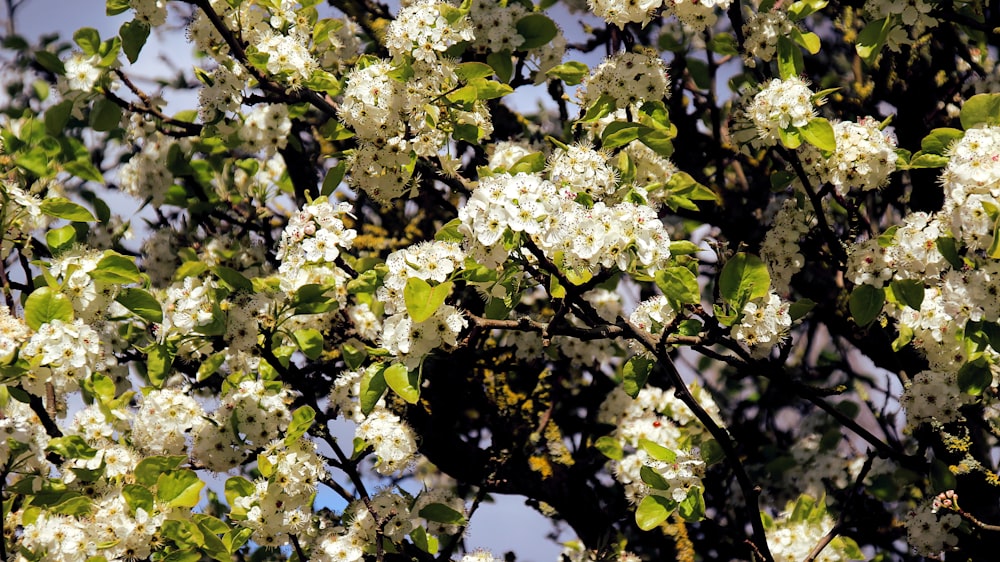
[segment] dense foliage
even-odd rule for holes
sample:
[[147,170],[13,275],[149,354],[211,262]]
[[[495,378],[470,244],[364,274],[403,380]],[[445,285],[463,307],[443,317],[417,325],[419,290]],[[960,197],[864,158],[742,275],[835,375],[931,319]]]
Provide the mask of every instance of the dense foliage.
[[[107,0],[107,13],[132,15],[113,38],[83,27],[69,40],[4,37],[4,101],[0,113],[0,254],[0,454],[4,561],[429,560],[495,561],[500,553],[466,552],[462,533],[490,494],[515,494],[574,534],[564,560],[994,560],[1000,522],[1000,103],[998,3],[950,0],[588,0],[417,0],[392,7],[366,0]],[[199,61],[193,73],[144,82],[144,47],[151,32],[185,34]],[[195,91],[198,106],[167,115],[164,99]],[[534,113],[517,113],[507,100],[543,98]],[[143,202],[136,217],[115,213],[124,196]],[[344,422],[354,428],[353,440],[336,437]]]

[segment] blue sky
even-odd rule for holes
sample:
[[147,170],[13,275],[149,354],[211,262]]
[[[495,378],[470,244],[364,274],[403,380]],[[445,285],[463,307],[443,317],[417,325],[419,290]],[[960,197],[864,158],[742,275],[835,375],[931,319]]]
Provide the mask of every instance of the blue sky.
[[[552,530],[551,521],[525,505],[522,497],[493,495],[495,503],[483,503],[473,518],[466,535],[467,543],[471,548],[486,548],[498,556],[509,550],[516,552],[519,562],[555,562],[562,547],[544,537]],[[56,32],[68,40],[76,29],[93,26],[105,39],[116,34],[121,24],[131,19],[128,13],[113,17],[105,16],[105,0],[24,0],[16,12],[16,32],[32,41],[41,35]],[[191,50],[184,40],[183,31],[175,31],[151,36],[137,64],[132,66],[123,60],[127,74],[141,78],[168,76],[179,68],[189,72],[194,64]],[[196,99],[193,95],[178,96],[174,93],[167,93],[168,106],[166,112],[170,114],[193,107]],[[537,107],[537,95],[544,95],[544,86],[520,95],[513,105],[526,109]],[[553,17],[563,16],[574,29],[580,14],[570,18],[564,12]],[[131,209],[119,208],[114,212],[127,216],[131,215]],[[115,205],[129,205],[124,198],[115,198]],[[573,539],[572,532],[563,531],[563,540]]]

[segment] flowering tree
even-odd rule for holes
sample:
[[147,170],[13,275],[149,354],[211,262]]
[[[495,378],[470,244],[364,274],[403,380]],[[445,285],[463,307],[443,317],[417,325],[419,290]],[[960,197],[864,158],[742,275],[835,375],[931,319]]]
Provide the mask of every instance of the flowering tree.
[[[1000,96],[997,89],[998,5],[967,1],[579,0],[418,0],[391,8],[373,0],[107,0],[107,13],[133,15],[112,38],[85,27],[68,43],[7,36],[0,138],[3,305],[0,309],[0,419],[4,560],[156,561],[243,560],[499,560],[491,553],[466,551],[462,532],[490,494],[516,494],[577,536],[564,550],[565,560],[992,560],[1000,526],[1000,396]],[[147,86],[136,78],[150,32],[177,30],[180,21],[200,58],[194,74]],[[549,98],[535,114],[518,114],[505,99],[541,85]],[[168,116],[162,99],[176,89],[197,91],[197,106]],[[139,217],[115,215],[115,191],[143,202]],[[334,430],[346,421],[355,437]]]

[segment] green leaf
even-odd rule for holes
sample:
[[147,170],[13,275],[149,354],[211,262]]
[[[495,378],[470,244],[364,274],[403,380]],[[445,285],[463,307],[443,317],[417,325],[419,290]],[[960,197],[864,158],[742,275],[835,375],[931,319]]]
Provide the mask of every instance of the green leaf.
[[64,171],[76,177],[97,183],[103,183],[104,179],[99,171],[87,157],[80,159],[63,163],[62,167]]
[[212,355],[202,361],[198,368],[196,377],[198,382],[204,381],[211,376],[216,373],[227,357],[227,353],[223,352],[212,354]]
[[173,359],[173,355],[166,344],[158,344],[151,346],[147,353],[147,376],[151,385],[159,389],[171,371]]
[[885,301],[885,293],[884,289],[875,287],[867,284],[857,286],[852,292],[849,301],[849,306],[851,314],[854,318],[856,324],[860,327],[864,327],[871,323],[880,314]]
[[[811,14],[824,8],[828,4],[827,0],[799,0],[788,6],[788,17],[793,21],[799,21]],[[763,4],[758,9],[763,12],[766,9]]]
[[252,496],[255,490],[254,484],[245,478],[240,476],[234,476],[226,480],[224,487],[224,494],[229,505],[237,515],[245,515],[245,511],[239,511],[235,500],[240,497],[247,497]]
[[101,42],[99,32],[93,28],[86,27],[77,30],[73,35],[74,42],[79,46],[85,55],[91,56],[99,53]]
[[671,123],[669,117],[669,111],[662,101],[657,100],[645,102],[641,105],[639,111],[639,122],[651,128],[671,132],[671,138],[676,137],[676,129]]
[[790,149],[796,149],[802,144],[802,137],[798,128],[793,127],[786,129],[779,128],[778,132],[782,145]]
[[785,36],[779,36],[777,44],[777,61],[780,79],[786,80],[790,78],[799,76],[804,71],[804,63],[801,51],[798,46],[795,45],[792,40]]
[[624,451],[619,441],[613,437],[605,435],[597,439],[594,444],[595,448],[608,458],[614,460],[622,460],[624,457]]
[[51,287],[45,286],[38,288],[29,295],[24,305],[24,320],[31,329],[36,331],[44,324],[57,320],[68,323],[73,321],[74,315],[72,303],[69,298]]
[[198,550],[190,549],[185,549],[181,550],[177,550],[172,552],[160,560],[160,562],[200,562],[202,559],[202,555]]
[[590,73],[589,67],[583,63],[574,61],[570,61],[556,66],[546,71],[546,75],[560,79],[568,85],[572,86],[580,84]]
[[1000,93],[985,93],[975,95],[967,100],[963,105],[960,114],[960,118],[963,128],[967,130],[978,125],[983,124],[993,126],[1000,125]]
[[552,20],[543,14],[537,13],[533,13],[525,16],[516,22],[516,27],[518,34],[524,38],[524,42],[518,48],[518,50],[526,50],[533,49],[547,45],[553,39],[558,35],[558,28]]
[[322,196],[329,196],[333,194],[336,189],[341,183],[346,173],[348,160],[343,159],[338,162],[338,164],[330,169],[327,173],[322,184],[321,193]]
[[495,52],[488,54],[486,59],[488,64],[493,68],[494,72],[499,80],[504,83],[509,83],[513,75],[514,68],[510,52],[506,50],[499,52]]
[[210,270],[229,287],[234,291],[240,291],[250,293],[254,291],[252,281],[235,269],[224,266],[213,266]]
[[121,38],[122,48],[126,56],[130,63],[135,63],[141,50],[145,44],[150,33],[150,26],[146,23],[139,20],[133,20],[123,24],[119,29],[119,37]]
[[921,148],[920,152],[926,154],[933,154],[942,156],[946,155],[951,144],[960,139],[964,136],[964,132],[960,130],[952,128],[935,128],[925,137],[921,141]]
[[946,156],[934,154],[926,154],[922,152],[918,152],[913,157],[908,164],[908,169],[941,168],[946,166],[949,160]]
[[49,248],[51,253],[55,256],[71,248],[76,243],[76,229],[71,225],[65,225],[63,227],[46,232],[46,243]]
[[183,548],[196,548],[200,546],[204,543],[204,535],[194,522],[184,519],[168,519],[163,522],[160,532],[164,537],[173,541],[179,546]]
[[63,77],[66,74],[63,62],[54,53],[41,49],[34,52],[35,59],[41,67]]
[[476,91],[476,98],[479,100],[490,100],[502,97],[513,92],[513,88],[507,84],[491,80],[477,79],[475,83]]
[[993,376],[988,364],[984,359],[980,358],[966,363],[959,369],[957,376],[957,382],[960,390],[965,393],[974,396],[979,396],[988,388],[992,385],[993,380]]
[[636,522],[639,528],[645,531],[649,531],[664,522],[677,507],[677,503],[667,498],[656,495],[647,495],[640,503],[636,510],[635,517]]
[[432,535],[428,535],[424,528],[418,526],[409,534],[415,546],[432,555],[438,554],[439,546],[438,539]]
[[160,323],[164,320],[161,305],[153,295],[143,289],[135,288],[125,288],[120,291],[115,300],[124,306],[129,310],[141,318],[152,323]]
[[144,486],[136,484],[126,484],[121,492],[132,513],[141,508],[148,513],[152,513],[154,506],[154,497],[151,491]]
[[874,66],[877,60],[878,56],[885,44],[891,31],[895,25],[893,18],[881,18],[868,23],[858,35],[856,46],[856,51],[869,68]]
[[62,197],[47,198],[41,203],[40,208],[43,213],[52,217],[69,220],[75,222],[95,222],[96,220],[89,210],[82,206]]
[[890,287],[893,294],[899,302],[915,310],[919,311],[924,298],[924,293],[925,289],[923,281],[914,279],[896,280],[891,282]]
[[110,100],[102,97],[94,101],[89,117],[89,121],[92,128],[97,131],[110,131],[118,128],[121,121],[122,113],[122,108]]
[[877,241],[878,245],[882,248],[888,248],[893,244],[895,235],[899,227],[897,224],[886,229],[883,233],[878,236]]
[[361,380],[359,400],[362,413],[367,416],[373,410],[377,403],[384,393],[387,387],[387,383],[384,377],[384,373],[387,367],[383,364],[371,367],[366,370]]
[[106,16],[113,16],[123,13],[131,8],[130,0],[106,0]]
[[994,259],[1000,259],[1000,216],[995,218],[992,230],[992,241],[990,246],[986,252],[987,257]]
[[396,363],[385,369],[384,376],[385,382],[401,397],[408,403],[415,404],[419,398],[420,390],[419,373],[415,371],[409,371],[406,366],[400,363]]
[[357,338],[352,338],[341,345],[341,353],[349,370],[358,370],[363,364],[368,355],[364,345]]
[[583,117],[576,122],[581,123],[587,123],[594,122],[608,115],[616,109],[616,99],[610,95],[604,94],[589,107],[587,109]]
[[793,41],[811,54],[815,54],[819,52],[821,45],[820,38],[815,33],[809,32],[803,33],[798,27],[793,27],[791,34]]
[[443,225],[435,235],[435,240],[460,243],[464,241],[464,235],[460,232],[459,227],[462,223],[461,219],[456,218]]
[[627,361],[623,368],[623,389],[631,398],[636,398],[641,389],[645,386],[654,361],[638,355],[635,355]]
[[200,493],[205,484],[194,471],[186,469],[176,470],[162,474],[158,477],[156,485],[157,489],[156,495],[158,500],[170,507],[183,507],[192,508],[196,506],[200,500]]
[[324,339],[322,333],[318,330],[314,328],[305,328],[293,332],[293,336],[299,349],[310,359],[315,360],[321,356],[324,350]]
[[957,486],[957,479],[955,475],[950,469],[948,463],[939,459],[935,459],[931,462],[930,479],[931,484],[929,489],[934,490],[944,490],[955,489]]
[[798,128],[804,140],[827,154],[836,151],[836,142],[833,127],[827,119],[818,117],[810,120],[806,126]]
[[936,246],[938,250],[945,258],[952,267],[961,270],[965,264],[959,254],[959,247],[956,239],[949,236],[941,236],[936,241]]
[[540,172],[544,170],[546,163],[546,159],[544,154],[540,152],[535,152],[522,157],[516,162],[512,166],[508,171],[510,174],[515,175],[518,173],[526,173],[530,174]]
[[739,252],[727,261],[720,274],[719,285],[720,294],[725,301],[741,311],[747,302],[767,295],[770,288],[770,277],[766,266],[762,260],[755,255]]
[[315,410],[310,405],[305,405],[296,409],[292,414],[292,419],[289,425],[284,442],[289,445],[301,438],[313,424],[316,416]]
[[316,314],[335,310],[339,305],[335,297],[328,295],[327,288],[322,285],[316,284],[308,284],[300,287],[295,293],[291,303],[294,308],[296,314]]
[[54,137],[57,137],[62,134],[68,123],[71,116],[73,105],[73,100],[64,100],[48,108],[45,112],[44,117],[45,129],[48,134]]
[[677,266],[678,267],[669,267],[656,272],[655,277],[655,282],[674,309],[680,311],[685,304],[699,304],[701,300],[699,285],[695,275],[689,268]]
[[663,476],[648,466],[642,466],[640,469],[640,476],[642,481],[651,487],[658,490],[669,490],[671,487],[669,483],[663,478]]
[[463,525],[466,521],[465,516],[460,512],[443,503],[431,503],[420,509],[419,516],[430,521],[451,525]]
[[684,520],[691,522],[699,521],[705,518],[705,504],[701,488],[697,486],[693,486],[688,491],[687,497],[679,504],[678,512]]
[[419,278],[411,277],[407,281],[404,291],[404,299],[407,311],[414,322],[418,323],[423,322],[430,318],[444,302],[452,287],[452,282],[448,281],[434,286]]
[[80,517],[88,515],[91,513],[93,506],[92,500],[84,496],[77,496],[65,500],[56,505],[49,508],[50,512],[66,515]]
[[124,256],[110,250],[105,252],[104,256],[99,260],[94,270],[88,274],[96,281],[119,284],[132,283],[138,283],[141,279],[141,275],[138,268],[135,263],[133,258]]
[[793,303],[789,307],[789,314],[793,322],[794,322],[802,318],[812,310],[817,303],[807,298],[803,298]]
[[677,135],[671,131],[647,129],[640,130],[639,140],[659,155],[667,158],[671,156],[674,150],[672,140]]
[[61,456],[65,459],[91,459],[96,455],[97,450],[89,445],[84,438],[78,435],[72,435],[50,439],[45,451],[53,452]]
[[708,49],[718,54],[726,56],[735,56],[739,55],[738,46],[735,39],[731,34],[723,32],[713,36],[707,45]]
[[[136,483],[148,487],[154,486],[158,481],[160,475],[177,469],[188,457],[181,455],[174,456],[153,456],[145,458],[137,464],[134,472]],[[251,484],[251,493],[253,489]]]
[[700,455],[702,459],[707,465],[711,465],[717,463],[725,458],[725,453],[721,445],[714,439],[709,439],[702,442],[700,446]]
[[601,143],[603,148],[609,150],[625,145],[639,138],[640,130],[646,128],[636,123],[621,121],[615,121],[606,126],[601,137]]
[[704,249],[699,246],[689,241],[685,240],[680,240],[678,241],[672,241],[670,245],[670,252],[671,256],[688,255],[698,253]]
[[676,462],[676,453],[665,447],[647,439],[640,438],[638,444],[640,448],[656,460],[671,463]]
[[465,62],[458,64],[455,68],[455,72],[457,76],[461,81],[466,82],[478,78],[485,78],[494,75],[494,70],[490,65],[479,62]]

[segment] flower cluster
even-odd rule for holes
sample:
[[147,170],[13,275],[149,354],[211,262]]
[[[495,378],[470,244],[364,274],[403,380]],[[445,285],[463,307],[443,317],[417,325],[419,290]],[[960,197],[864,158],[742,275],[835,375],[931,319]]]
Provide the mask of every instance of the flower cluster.
[[442,6],[448,5],[437,0],[420,0],[403,8],[387,30],[385,44],[393,58],[408,56],[425,63],[436,63],[449,47],[459,42],[474,40],[472,25],[469,20],[464,17],[452,22],[448,21],[442,13]]
[[[615,478],[624,485],[627,499],[633,503],[638,503],[646,496],[652,494],[663,496],[677,502],[683,501],[694,487],[700,487],[706,464],[700,454],[699,445],[708,432],[696,420],[689,408],[678,399],[673,392],[647,386],[633,399],[618,387],[611,392],[601,406],[598,415],[598,422],[616,425],[611,435],[624,448],[624,457],[619,461],[611,461]],[[699,403],[716,418],[718,409],[707,393],[696,387],[692,389]],[[650,486],[640,473],[644,466],[656,472],[667,484],[666,488]]]
[[739,322],[733,325],[732,332],[732,337],[749,348],[754,355],[758,357],[766,356],[787,334],[792,322],[789,313],[789,304],[782,300],[773,290],[766,296],[750,301],[745,305]]
[[313,442],[301,439],[288,444],[281,440],[269,442],[257,459],[262,477],[253,483],[252,494],[236,496],[233,500],[233,514],[242,526],[253,529],[255,541],[267,546],[280,546],[288,543],[288,534],[300,534],[310,528],[312,519],[312,497],[315,493],[317,484],[326,471]]
[[374,469],[381,474],[390,475],[405,470],[410,464],[416,451],[416,440],[412,429],[396,415],[384,409],[376,409],[358,425],[356,436],[372,446],[377,459]]
[[952,144],[948,149],[949,161],[941,176],[941,181],[945,189],[945,200],[942,210],[942,221],[947,221],[953,234],[972,250],[988,249],[993,242],[993,227],[995,220],[987,210],[1000,207],[1000,167],[995,156],[1000,153],[1000,126],[976,128],[966,131],[962,138]]
[[239,128],[238,136],[245,144],[249,150],[264,150],[269,154],[273,154],[287,145],[289,135],[291,131],[291,122],[289,118],[287,105],[281,104],[262,104],[256,106],[247,113],[243,125]]
[[[506,258],[507,252],[500,239],[507,233],[524,233],[532,237],[549,258],[562,252],[564,267],[582,270],[595,270],[601,267],[617,267],[625,272],[643,268],[654,271],[663,267],[670,256],[670,238],[652,207],[625,202],[610,206],[599,200],[590,207],[576,202],[577,193],[569,187],[578,185],[566,172],[572,171],[560,166],[560,180],[566,187],[558,188],[552,182],[535,175],[520,173],[514,176],[500,175],[483,178],[466,205],[459,210],[460,230],[467,238],[470,255],[479,262],[488,265],[496,265]],[[582,164],[583,174],[596,174],[594,165]],[[595,193],[602,189],[597,185]]]
[[450,276],[464,265],[465,254],[456,243],[433,241],[419,244],[391,253],[386,260],[388,272],[376,294],[377,299],[384,304],[388,317],[384,322],[380,345],[406,362],[407,367],[416,367],[423,356],[444,344],[451,346],[457,345],[457,336],[468,324],[461,312],[451,305],[443,304],[437,308],[429,318],[416,322],[408,313],[404,293],[408,280],[415,279],[439,285],[449,280]]
[[614,100],[617,106],[622,108],[648,101],[659,101],[668,97],[670,84],[666,65],[661,58],[653,54],[622,52],[610,57],[600,64],[583,84],[578,92],[582,107],[589,107],[603,96],[607,96]]
[[88,56],[82,53],[77,52],[64,62],[65,76],[65,89],[83,92],[90,92],[95,86],[103,71],[98,67],[99,59],[98,55],[92,55]]
[[19,317],[12,315],[8,306],[4,305],[0,305],[0,364],[8,364],[13,361],[17,354],[21,344],[28,340],[30,334],[30,330],[23,320]]
[[962,415],[959,408],[972,398],[959,391],[955,373],[926,370],[915,375],[905,389],[901,402],[908,415],[909,424],[914,426],[927,422],[941,424],[952,422],[962,419]]
[[185,141],[176,141],[159,132],[146,132],[143,126],[132,126],[132,135],[141,140],[141,150],[133,154],[129,161],[122,165],[118,173],[120,186],[125,193],[142,200],[149,199],[154,206],[164,205],[167,191],[174,182],[174,176],[164,163],[168,162],[168,156],[172,147],[179,144],[184,151]]
[[[516,26],[519,20],[529,12],[523,5],[516,3],[509,3],[505,6],[492,0],[473,0],[469,15],[474,37],[470,44],[471,49],[486,54],[519,51],[524,42],[524,38],[518,31]],[[528,60],[536,63],[534,70],[536,81],[544,80],[546,71],[561,62],[565,51],[566,40],[560,31],[548,44],[526,50]]]
[[780,131],[786,131],[793,127],[804,127],[815,115],[813,93],[805,82],[796,76],[783,80],[774,78],[759,92],[754,97],[746,111],[757,130],[759,141],[766,146],[780,144]]
[[775,215],[770,228],[765,235],[760,252],[761,257],[767,264],[774,293],[787,294],[791,278],[805,265],[805,259],[800,250],[800,241],[809,231],[813,221],[812,217],[799,207],[795,199],[787,199]]
[[[834,526],[833,518],[827,513],[823,497],[819,501],[804,495],[794,502],[790,502],[785,511],[778,519],[765,518],[768,546],[775,560],[782,562],[795,562],[809,558],[815,547]],[[836,537],[813,559],[825,562],[845,562],[861,558],[862,554],[853,540],[845,537]]]
[[133,418],[132,429],[133,446],[152,455],[174,455],[183,454],[186,450],[186,437],[189,432],[202,424],[205,413],[201,406],[182,389],[163,389],[152,391],[143,398],[141,407]]
[[779,37],[788,37],[795,25],[789,20],[785,11],[779,8],[768,11],[751,14],[746,20],[743,27],[745,49],[743,57],[744,63],[749,67],[755,67],[758,58],[764,62],[771,62],[776,52]]
[[832,154],[824,155],[816,148],[811,145],[803,145],[800,151],[800,156],[806,169],[818,176],[820,181],[832,184],[840,195],[846,195],[851,191],[863,190],[867,191],[883,187],[888,183],[890,174],[896,170],[896,140],[894,135],[881,130],[881,124],[873,118],[867,117],[856,122],[844,121],[833,124],[836,147]]
[[930,506],[925,505],[917,510],[910,512],[905,522],[907,534],[907,542],[919,555],[937,557],[943,551],[955,546],[959,539],[957,532],[962,522],[961,516],[955,512],[938,513]]
[[79,319],[68,322],[56,319],[41,325],[31,336],[21,349],[21,355],[35,366],[21,381],[23,388],[30,393],[40,396],[46,396],[45,383],[52,383],[57,396],[64,396],[78,389],[79,383],[104,366],[102,362],[104,351],[99,334],[88,324]]
[[622,28],[629,23],[640,23],[644,26],[649,23],[658,9],[663,8],[663,13],[667,16],[672,15],[677,17],[681,22],[695,30],[702,30],[716,21],[715,8],[723,10],[728,8],[731,0],[642,0],[627,2],[623,2],[619,0],[588,0],[589,7],[594,13],[608,22]]
[[606,153],[575,144],[564,148],[557,148],[549,159],[548,166],[549,179],[560,189],[568,189],[576,193],[585,193],[595,199],[600,199],[612,194],[617,186],[617,172],[607,163],[608,157]]

